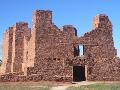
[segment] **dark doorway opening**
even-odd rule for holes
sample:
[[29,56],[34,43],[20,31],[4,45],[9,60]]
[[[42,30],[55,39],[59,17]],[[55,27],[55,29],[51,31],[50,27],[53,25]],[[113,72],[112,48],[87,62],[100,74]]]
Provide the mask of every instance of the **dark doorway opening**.
[[74,82],[85,81],[85,67],[83,66],[73,66],[73,80]]

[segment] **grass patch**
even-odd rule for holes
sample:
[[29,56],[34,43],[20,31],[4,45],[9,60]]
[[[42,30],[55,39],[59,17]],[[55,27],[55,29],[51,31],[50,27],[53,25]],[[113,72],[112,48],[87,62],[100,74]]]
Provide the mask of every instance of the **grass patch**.
[[109,84],[104,83],[100,83],[98,84],[94,84],[86,86],[74,87],[70,87],[66,90],[120,90],[120,83],[115,83],[117,84],[113,83],[109,83]]
[[0,90],[50,90],[51,86],[52,87],[51,83],[50,85],[48,84],[34,83],[27,83],[23,82],[25,83],[6,83],[8,84],[4,83],[0,84]]
[[49,87],[35,87],[23,86],[0,86],[0,90],[49,90]]

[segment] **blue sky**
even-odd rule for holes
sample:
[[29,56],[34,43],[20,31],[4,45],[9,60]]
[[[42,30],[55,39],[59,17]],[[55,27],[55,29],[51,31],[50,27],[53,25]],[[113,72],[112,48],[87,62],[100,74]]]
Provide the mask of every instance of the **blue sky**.
[[[86,32],[90,31],[92,27],[92,20],[95,15],[99,13],[103,13],[109,16],[109,18],[112,22],[113,26],[113,35],[115,47],[117,50],[119,58],[120,56],[120,0],[1,0],[0,5],[0,46],[2,42],[2,35],[5,30],[10,26],[14,24],[18,21],[24,21],[29,23],[29,27],[31,27],[32,19],[32,11],[37,9],[52,10],[53,12],[53,21],[59,28],[63,26],[63,25],[70,24],[74,25],[78,31],[78,36],[80,36],[84,34]],[[0,50],[0,57],[1,55],[1,48]]]

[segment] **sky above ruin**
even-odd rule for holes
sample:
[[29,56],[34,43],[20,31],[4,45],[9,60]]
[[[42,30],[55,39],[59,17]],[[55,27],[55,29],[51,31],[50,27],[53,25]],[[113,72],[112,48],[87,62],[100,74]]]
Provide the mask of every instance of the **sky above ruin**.
[[[2,36],[4,31],[10,26],[14,24],[19,21],[24,21],[29,23],[29,27],[31,27],[32,19],[32,11],[38,9],[46,10],[50,10],[53,11],[53,22],[60,28],[64,25],[69,24],[75,26],[78,32],[78,36],[80,36],[84,35],[85,32],[87,32],[91,31],[92,27],[92,20],[95,15],[100,13],[108,15],[113,25],[113,36],[115,47],[117,50],[118,55],[120,58],[120,0],[1,0],[0,5],[0,46],[1,44],[2,45]],[[2,56],[2,46],[1,46],[0,50],[0,59]]]

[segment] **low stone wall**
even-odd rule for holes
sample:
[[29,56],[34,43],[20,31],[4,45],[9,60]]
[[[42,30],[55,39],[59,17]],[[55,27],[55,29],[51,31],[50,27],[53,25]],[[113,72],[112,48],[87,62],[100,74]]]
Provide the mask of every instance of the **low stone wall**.
[[0,78],[0,82],[24,82],[35,81],[35,82],[44,80],[45,81],[53,81],[62,82],[60,81],[65,82],[71,82],[72,80],[72,78],[70,77],[56,77],[58,76],[54,77],[47,77],[39,75],[33,75],[27,76],[21,75],[7,74],[5,75],[1,75]]

